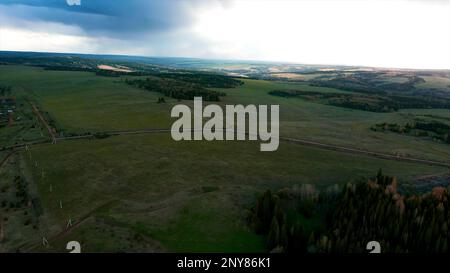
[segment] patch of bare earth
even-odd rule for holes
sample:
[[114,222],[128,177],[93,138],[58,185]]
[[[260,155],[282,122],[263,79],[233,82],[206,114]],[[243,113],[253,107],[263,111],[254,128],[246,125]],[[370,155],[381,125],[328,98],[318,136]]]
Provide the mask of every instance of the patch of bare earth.
[[104,70],[108,70],[118,72],[123,72],[128,73],[133,72],[132,70],[124,66],[117,67],[106,65],[98,65],[97,67],[100,69]]

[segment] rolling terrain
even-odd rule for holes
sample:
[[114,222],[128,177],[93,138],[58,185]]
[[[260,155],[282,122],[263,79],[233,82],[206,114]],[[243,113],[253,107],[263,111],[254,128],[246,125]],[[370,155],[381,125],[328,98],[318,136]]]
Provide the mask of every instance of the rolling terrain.
[[[246,75],[236,79],[243,83],[232,88],[204,87],[208,90],[224,94],[216,104],[280,104],[280,127],[281,141],[279,150],[271,153],[259,153],[259,143],[247,141],[233,142],[174,142],[170,136],[170,111],[174,105],[182,103],[192,106],[192,100],[182,100],[130,84],[126,80],[143,80],[147,77],[156,77],[165,83],[175,81],[177,85],[191,79],[177,77],[178,70],[199,68],[184,60],[181,66],[166,63],[148,64],[134,60],[105,60],[92,56],[92,67],[83,71],[73,71],[44,55],[50,64],[61,66],[57,69],[35,64],[43,59],[30,61],[33,66],[26,65],[21,61],[11,62],[12,57],[1,59],[6,64],[0,65],[0,84],[11,87],[16,103],[13,125],[0,128],[1,163],[0,167],[1,237],[0,252],[33,251],[65,252],[65,244],[72,240],[80,241],[85,252],[267,252],[264,236],[252,232],[246,221],[248,210],[259,195],[268,189],[274,190],[309,183],[321,188],[366,179],[379,169],[395,176],[414,190],[414,181],[424,177],[443,177],[450,172],[450,146],[439,139],[392,132],[370,130],[375,124],[388,123],[406,124],[422,119],[450,124],[450,109],[401,108],[396,111],[376,112],[333,105],[303,98],[270,95],[273,90],[359,95],[361,90],[348,90],[341,86],[308,81],[325,74],[316,68],[283,68],[296,75],[307,69],[314,77],[278,77],[284,70],[273,76],[274,64],[246,64],[250,72],[240,67],[223,68],[218,65],[202,66],[201,70],[225,75],[230,72]],[[444,101],[447,77],[440,72],[438,76],[427,76],[402,96],[413,96],[427,92],[436,92]],[[143,73],[132,75],[99,75],[95,69],[102,64],[110,66],[125,66]],[[412,75],[388,75],[384,71],[380,77],[395,83],[406,83]],[[342,79],[343,71],[332,77]]]

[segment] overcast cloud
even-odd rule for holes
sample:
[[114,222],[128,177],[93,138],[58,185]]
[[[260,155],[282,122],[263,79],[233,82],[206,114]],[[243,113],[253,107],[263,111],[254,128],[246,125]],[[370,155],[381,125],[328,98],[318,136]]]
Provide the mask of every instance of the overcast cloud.
[[120,54],[155,56],[176,56],[214,58],[272,60],[305,63],[338,64],[430,68],[450,68],[450,2],[444,0],[378,1],[330,0],[312,1],[304,0],[300,1],[208,0],[11,0],[0,0],[0,50],[54,51],[65,52]]

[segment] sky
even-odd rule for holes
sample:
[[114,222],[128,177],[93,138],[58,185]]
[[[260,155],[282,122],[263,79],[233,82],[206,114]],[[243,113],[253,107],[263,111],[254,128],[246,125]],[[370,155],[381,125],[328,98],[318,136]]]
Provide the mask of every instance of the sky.
[[450,69],[450,0],[211,0],[0,0],[0,50],[135,55],[144,56],[189,57],[216,59],[255,60],[313,64],[333,64],[407,68]]

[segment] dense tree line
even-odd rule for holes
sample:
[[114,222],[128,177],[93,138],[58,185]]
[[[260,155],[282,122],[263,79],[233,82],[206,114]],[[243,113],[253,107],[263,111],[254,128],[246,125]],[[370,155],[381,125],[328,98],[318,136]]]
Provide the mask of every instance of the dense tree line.
[[167,96],[177,99],[183,99],[190,100],[197,96],[201,96],[206,101],[220,101],[220,96],[225,96],[225,93],[205,89],[208,88],[232,88],[244,83],[227,76],[205,73],[190,73],[186,72],[180,73],[135,71],[131,72],[127,72],[108,70],[86,67],[58,65],[38,65],[46,70],[61,71],[70,71],[93,72],[98,76],[109,77],[132,76],[148,76],[146,80],[136,79],[125,79],[126,84],[134,85],[140,88],[161,93]]
[[413,95],[409,96],[403,95],[388,95],[387,98],[391,99],[397,103],[399,109],[411,109],[415,108],[420,109],[450,109],[450,99],[444,98],[436,97],[432,95]]
[[130,72],[101,69],[88,66],[70,65],[48,65],[44,64],[39,66],[44,68],[44,70],[61,71],[70,71],[93,72],[98,76],[110,77],[131,76],[152,76],[165,79],[170,79],[199,85],[205,88],[234,88],[243,84],[243,82],[228,76],[218,74],[202,72],[192,72],[188,71],[172,72],[142,71],[130,71]]
[[172,79],[181,81],[189,83],[194,83],[206,88],[234,88],[239,86],[243,84],[243,82],[228,76],[217,74],[201,72],[182,72],[178,73],[158,73],[153,75],[162,78]]
[[[29,202],[33,203],[33,201],[30,197],[28,191],[28,185],[24,178],[20,177],[21,176],[16,176],[14,179],[14,184],[15,198],[12,200],[8,200],[5,198],[0,200],[0,207],[3,208],[21,208],[26,207],[31,203]],[[9,188],[5,187],[1,189],[2,193],[6,192]]]
[[328,102],[329,105],[346,108],[365,111],[376,112],[394,112],[399,110],[398,105],[394,102],[388,100],[380,99],[374,101],[369,99],[365,100],[361,100],[350,98],[346,98],[342,99],[330,99]]
[[375,112],[393,112],[398,110],[399,106],[396,102],[384,97],[373,95],[356,94],[336,93],[293,90],[275,90],[268,93],[272,95],[286,97],[298,97],[304,99],[315,101],[335,106],[359,110]]
[[409,109],[413,108],[424,109],[432,108],[443,109],[450,109],[450,99],[428,96],[420,95],[414,96],[385,94],[387,95],[353,93],[353,94],[322,92],[295,90],[273,90],[268,93],[272,95],[284,97],[296,97],[316,101],[335,106],[373,112],[392,112],[397,111],[400,109]]
[[386,95],[387,93],[386,91],[375,88],[372,86],[368,86],[353,82],[345,78],[340,78],[342,79],[320,80],[314,80],[310,81],[310,86],[333,88],[347,91],[360,93],[373,94]]
[[[450,109],[450,102],[447,92],[437,89],[420,89],[416,88],[417,84],[425,82],[424,78],[414,75],[400,75],[407,80],[403,82],[390,82],[383,79],[383,73],[373,72],[360,72],[349,75],[342,74],[330,79],[316,79],[309,81],[311,86],[334,88],[351,92],[376,95],[382,96],[385,100],[395,104],[397,109],[422,108],[437,108]],[[346,105],[351,107],[356,104],[353,103]],[[387,74],[386,78],[390,78]]]
[[91,72],[95,71],[93,69],[89,67],[74,66],[70,66],[52,65],[37,65],[45,70],[58,71],[72,71],[87,72]]
[[28,188],[28,186],[25,180],[21,177],[17,176],[14,180],[16,187],[16,196],[18,204],[22,205],[20,206],[25,206],[27,205],[29,200],[28,191],[27,186]]
[[[367,252],[366,247],[367,243],[374,240],[380,242],[382,251],[386,253],[414,253],[419,252],[448,253],[450,216],[450,188],[436,187],[431,192],[421,195],[405,196],[397,192],[398,184],[397,180],[393,177],[383,175],[380,170],[377,176],[367,182],[346,185],[342,191],[319,191],[311,186],[294,189],[285,189],[274,194],[268,191],[259,198],[250,212],[249,221],[252,227],[256,232],[266,235],[268,248],[273,251],[299,252],[342,253],[356,253]],[[319,223],[314,226],[315,221]]]
[[110,77],[131,76],[144,76],[149,75],[149,73],[141,72],[126,72],[110,70],[94,68],[87,66],[79,66],[73,65],[75,66],[57,65],[39,65],[39,67],[43,67],[45,69],[43,70],[60,71],[71,71],[88,72],[92,72],[96,74],[98,76]]
[[[375,72],[366,72],[362,71],[360,72],[352,73],[351,75],[341,74],[333,78],[326,80],[319,80],[315,79],[310,81],[311,85],[315,86],[324,87],[335,88],[353,92],[385,95],[389,93],[401,93],[408,92],[414,89],[416,84],[426,82],[423,78],[413,75],[404,75],[402,76],[408,79],[404,82],[392,82],[380,80],[380,76],[384,76],[383,73]],[[385,77],[389,78],[391,76],[388,75]]]
[[423,121],[419,120],[411,123],[406,123],[405,125],[401,125],[396,123],[388,123],[384,122],[371,127],[371,130],[376,131],[388,131],[401,134],[406,134],[415,136],[420,137],[428,137],[436,139],[444,142],[450,144],[450,125],[441,122],[435,121]]
[[448,229],[450,222],[450,212],[449,208],[450,188],[436,187],[431,192],[420,196],[415,195],[408,197],[403,196],[397,192],[398,183],[395,178],[386,176],[379,173],[376,178],[368,183],[348,186],[344,191],[343,196],[337,204],[335,212],[331,214],[328,222],[331,250],[341,252],[357,252],[364,251],[366,238],[373,238],[380,242],[385,252],[428,252],[447,253],[450,240]]
[[198,96],[202,97],[204,101],[220,101],[220,96],[224,96],[226,93],[209,90],[197,84],[191,83],[170,79],[164,79],[156,77],[149,77],[144,80],[138,79],[127,79],[124,81],[128,84],[133,85],[146,90],[151,91],[162,93],[166,96],[171,97],[177,99],[192,100],[194,97]]

